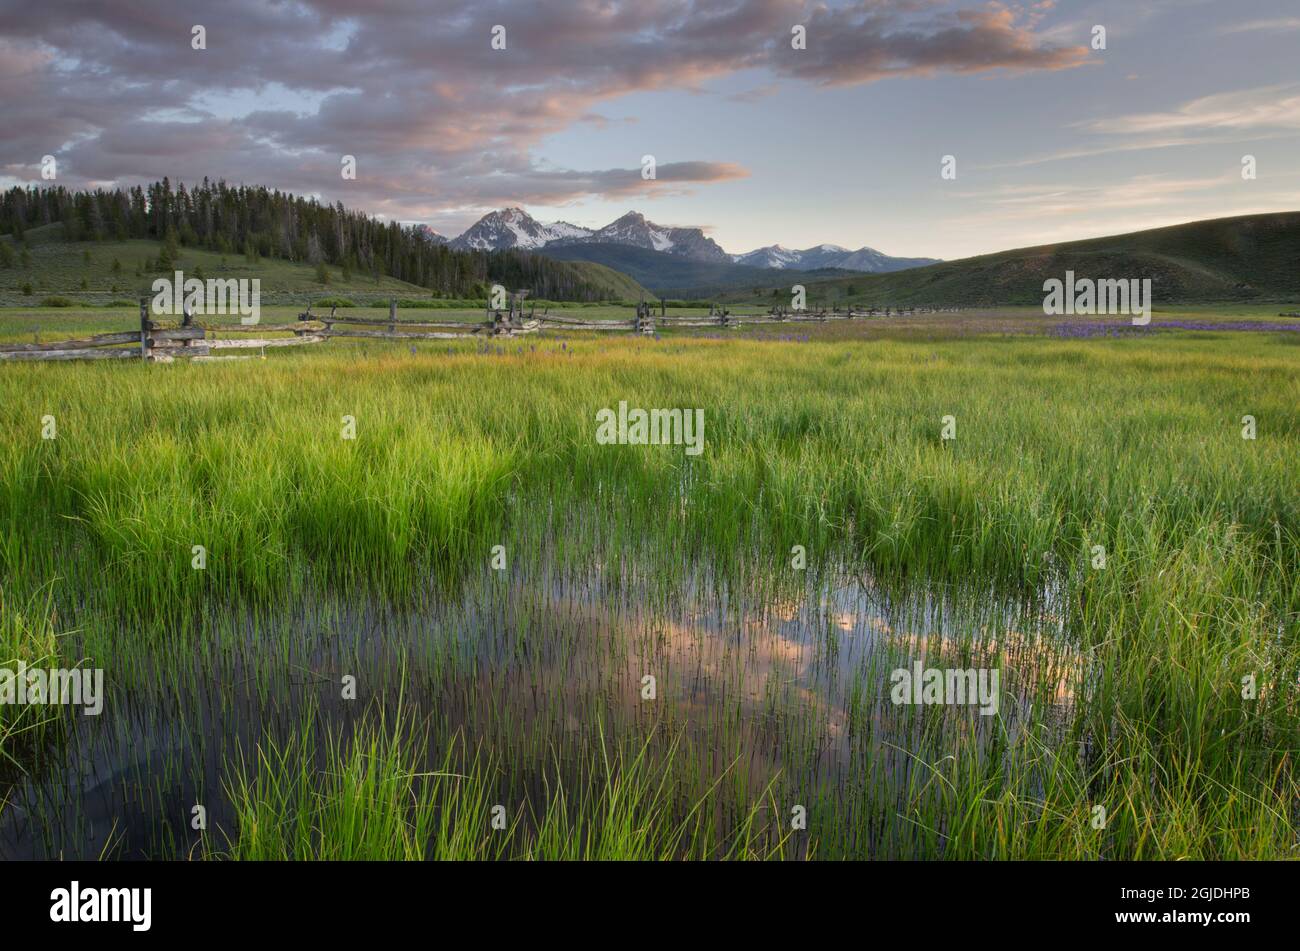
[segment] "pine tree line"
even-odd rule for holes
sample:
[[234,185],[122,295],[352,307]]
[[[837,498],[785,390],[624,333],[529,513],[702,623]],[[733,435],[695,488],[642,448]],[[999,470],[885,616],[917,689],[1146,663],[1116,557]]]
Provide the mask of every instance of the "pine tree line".
[[72,191],[62,186],[14,187],[0,193],[0,234],[10,233],[20,240],[27,229],[61,221],[67,241],[153,239],[172,247],[191,247],[244,256],[252,263],[263,257],[341,268],[347,274],[393,277],[428,289],[442,297],[483,297],[494,282],[511,289],[528,288],[534,296],[552,300],[592,301],[612,297],[612,290],[573,264],[522,251],[455,251],[429,240],[416,229],[380,220],[359,212],[259,186],[233,186],[205,179],[198,187],[172,186],[166,178],[145,187]]

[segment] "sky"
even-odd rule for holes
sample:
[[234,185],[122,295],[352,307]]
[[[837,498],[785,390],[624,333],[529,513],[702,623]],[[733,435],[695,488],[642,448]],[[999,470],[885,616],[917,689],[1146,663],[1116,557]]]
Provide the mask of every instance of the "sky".
[[[0,0],[0,186],[42,183],[43,158],[53,156],[57,183],[73,188],[208,179],[273,187],[456,235],[488,210],[516,204],[538,218],[598,227],[633,209],[663,225],[700,227],[733,254],[772,244],[799,249],[825,243],[945,259],[1216,217],[1300,208],[1300,0],[1044,0],[1037,2],[693,0],[406,0],[402,2],[145,0]],[[355,157],[355,178],[343,177],[343,156]]]

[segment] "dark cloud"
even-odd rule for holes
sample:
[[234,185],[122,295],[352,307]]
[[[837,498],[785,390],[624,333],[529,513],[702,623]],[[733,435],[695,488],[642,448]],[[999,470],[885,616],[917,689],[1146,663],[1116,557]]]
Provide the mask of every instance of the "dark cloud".
[[[44,153],[57,155],[64,182],[137,182],[166,174],[175,179],[222,178],[323,195],[398,218],[428,218],[508,203],[561,203],[589,196],[620,196],[685,188],[745,175],[737,164],[688,161],[660,165],[657,181],[644,182],[638,168],[589,171],[545,168],[532,157],[537,142],[578,122],[603,122],[592,110],[602,102],[634,91],[699,87],[708,80],[743,70],[761,70],[772,76],[835,86],[943,72],[1062,69],[1080,64],[1086,51],[1046,45],[1034,36],[1034,20],[998,3],[963,9],[921,0],[805,6],[802,0],[572,0],[348,3],[333,0],[268,5],[264,0],[193,0],[31,3],[0,0],[0,170],[13,177],[35,179]],[[255,109],[269,88],[303,96],[302,107]],[[215,104],[246,101],[251,111],[235,120],[211,114]],[[488,40],[496,23],[507,27],[507,52],[492,51]],[[357,156],[358,180],[340,180],[340,156]],[[199,23],[207,30],[207,51],[191,50],[191,27]],[[807,26],[808,49],[790,49],[793,24]]]

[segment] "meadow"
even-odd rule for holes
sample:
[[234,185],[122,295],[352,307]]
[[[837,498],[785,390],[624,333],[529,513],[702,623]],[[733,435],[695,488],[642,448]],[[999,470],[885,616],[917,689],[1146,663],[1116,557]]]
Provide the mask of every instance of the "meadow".
[[[592,858],[1255,859],[1296,857],[1300,737],[1300,334],[1228,329],[1264,312],[1194,313],[1226,327],[1070,340],[1024,314],[990,312],[630,339],[554,332],[506,342],[333,342],[229,364],[0,365],[0,661],[104,669],[105,712],[0,706],[0,856],[119,858]],[[1001,670],[1000,711],[892,703],[890,673],[914,664]],[[596,443],[595,414],[617,404],[704,409],[704,451]],[[8,310],[0,318],[3,340],[131,328],[132,309]]]

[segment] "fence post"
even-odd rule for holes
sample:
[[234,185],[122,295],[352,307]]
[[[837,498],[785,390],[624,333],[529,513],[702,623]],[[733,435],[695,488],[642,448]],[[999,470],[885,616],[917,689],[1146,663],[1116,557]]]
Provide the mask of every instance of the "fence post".
[[141,296],[140,301],[140,337],[141,357],[142,361],[147,361],[149,356],[149,330],[148,307],[148,297]]
[[392,333],[396,331],[396,311],[397,307],[395,298],[390,298],[389,315],[390,320],[389,327],[389,332]]
[[637,306],[636,317],[634,321],[634,331],[644,335],[654,335],[654,325],[653,312],[650,305],[642,301]]

